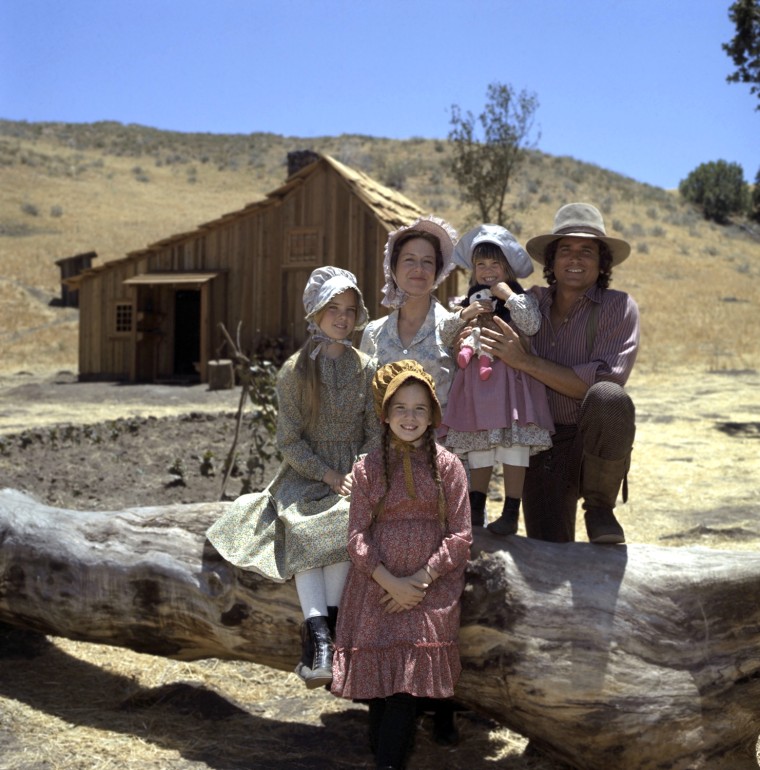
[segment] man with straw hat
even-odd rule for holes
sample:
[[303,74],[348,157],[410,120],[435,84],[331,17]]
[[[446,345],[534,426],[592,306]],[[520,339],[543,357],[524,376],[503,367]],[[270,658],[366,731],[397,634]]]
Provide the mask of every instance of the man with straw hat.
[[530,289],[538,297],[542,320],[540,331],[531,339],[532,348],[527,351],[512,328],[498,319],[499,331],[484,331],[482,344],[510,366],[544,382],[556,430],[553,447],[533,456],[527,473],[523,502],[527,536],[557,542],[574,541],[577,501],[582,497],[588,538],[593,543],[624,543],[624,532],[613,511],[622,484],[624,502],[627,498],[627,476],[635,432],[635,405],[623,388],[633,367],[639,346],[639,314],[637,304],[628,294],[610,289],[612,268],[630,256],[630,245],[624,240],[608,236],[599,210],[587,203],[569,203],[557,211],[552,232],[531,238],[525,246],[531,257],[542,265],[547,286]]

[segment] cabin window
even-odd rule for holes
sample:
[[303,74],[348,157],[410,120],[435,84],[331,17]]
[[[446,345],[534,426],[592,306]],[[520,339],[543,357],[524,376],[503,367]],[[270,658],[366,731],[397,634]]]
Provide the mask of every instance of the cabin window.
[[114,321],[115,319],[114,330],[116,334],[126,334],[131,333],[133,326],[133,305],[130,303],[116,303],[115,308]]
[[322,264],[322,236],[319,228],[310,228],[300,227],[290,229],[287,233],[285,263],[285,267],[316,267]]

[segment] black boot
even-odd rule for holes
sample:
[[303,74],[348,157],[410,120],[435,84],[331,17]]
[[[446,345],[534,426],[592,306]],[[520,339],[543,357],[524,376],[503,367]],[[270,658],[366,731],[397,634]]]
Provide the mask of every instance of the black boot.
[[450,701],[441,699],[434,705],[433,724],[433,739],[436,744],[443,746],[456,746],[459,742],[459,732],[456,726],[454,704]]
[[[336,637],[336,632],[338,612],[338,607],[334,606],[327,606],[328,613],[327,620],[329,630],[334,643]],[[331,682],[326,684],[325,685],[325,689],[329,691],[331,690]]]
[[416,727],[417,706],[415,697],[402,693],[397,693],[385,699],[385,708],[378,735],[378,745],[376,757],[377,763],[376,768],[392,768],[396,770],[403,770],[406,765],[406,761],[413,747]]
[[301,658],[295,667],[294,672],[305,681],[307,677],[311,674],[311,666],[313,662],[314,654],[314,647],[311,636],[306,622],[303,622],[300,629],[302,648],[302,653]]
[[369,701],[369,743],[372,754],[376,756],[378,748],[379,734],[385,712],[386,701],[385,698],[374,698]]
[[334,647],[328,624],[328,620],[326,616],[310,617],[306,621],[314,651],[312,662],[309,672],[304,677],[307,688],[312,689],[332,683],[332,667]]
[[487,529],[494,534],[501,536],[508,536],[516,534],[518,529],[520,503],[520,499],[507,497],[504,504],[501,516],[496,520],[488,524]]
[[478,491],[469,491],[469,499],[471,510],[471,522],[472,526],[484,527],[485,523],[485,516],[486,494]]

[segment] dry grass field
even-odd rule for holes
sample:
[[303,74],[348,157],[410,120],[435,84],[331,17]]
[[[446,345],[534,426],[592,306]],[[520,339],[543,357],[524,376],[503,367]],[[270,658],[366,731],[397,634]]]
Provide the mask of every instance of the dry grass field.
[[[94,249],[103,262],[261,199],[284,181],[286,152],[306,148],[326,152],[401,190],[425,209],[448,218],[461,232],[474,223],[473,214],[461,206],[445,166],[446,143],[425,140],[395,141],[352,136],[307,140],[261,135],[226,137],[172,134],[114,124],[87,126],[0,123],[0,303],[0,435],[18,432],[20,426],[97,422],[123,415],[182,414],[188,404],[60,397],[49,384],[52,373],[77,369],[77,312],[50,304],[60,293],[57,259]],[[619,509],[630,542],[756,550],[760,545],[760,342],[756,331],[760,300],[760,241],[738,224],[722,227],[706,222],[673,192],[656,189],[587,164],[534,152],[512,185],[509,201],[512,228],[521,240],[549,229],[555,209],[569,200],[587,200],[601,207],[609,230],[633,243],[632,257],[614,273],[613,286],[632,293],[642,313],[642,346],[630,389],[636,403],[638,430],[631,477],[631,501]],[[234,768],[359,767],[356,745],[364,740],[362,707],[340,703],[323,692],[307,695],[295,677],[255,666],[214,661],[179,663],[102,646],[52,639],[29,641],[25,650],[41,644],[40,655],[28,658],[18,650],[0,664],[0,766],[1,770],[141,768]],[[436,747],[422,728],[411,769],[492,768],[559,770],[555,764],[522,756],[526,740],[470,713],[459,718],[464,742],[453,751]],[[186,682],[224,700],[204,707],[193,699],[162,697],[164,686]],[[238,393],[228,392],[229,403],[193,403],[191,410],[235,410]],[[44,386],[45,398],[21,398],[20,384]]]

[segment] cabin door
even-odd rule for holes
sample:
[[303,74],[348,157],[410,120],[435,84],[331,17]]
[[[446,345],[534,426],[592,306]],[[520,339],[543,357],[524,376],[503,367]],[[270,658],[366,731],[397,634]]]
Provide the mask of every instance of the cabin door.
[[201,292],[196,289],[184,289],[175,291],[174,304],[174,369],[173,374],[178,377],[199,378],[201,355]]

